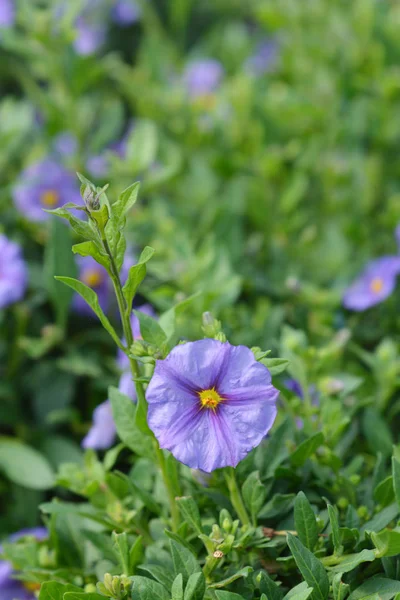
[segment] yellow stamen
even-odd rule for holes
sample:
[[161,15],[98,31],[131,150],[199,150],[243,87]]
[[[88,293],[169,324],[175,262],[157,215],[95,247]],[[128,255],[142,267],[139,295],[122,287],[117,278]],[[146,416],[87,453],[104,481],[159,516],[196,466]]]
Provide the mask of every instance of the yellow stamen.
[[38,591],[40,590],[41,584],[39,583],[27,582],[23,582],[23,586],[29,591],[33,592]]
[[55,189],[51,189],[44,191],[41,195],[40,200],[42,205],[49,208],[53,208],[58,205],[59,199],[59,194]]
[[209,408],[215,410],[219,403],[223,401],[223,399],[214,388],[210,388],[212,389],[207,389],[199,392],[200,401],[203,408]]
[[82,278],[83,282],[90,287],[97,287],[102,283],[103,279],[103,274],[96,269],[88,269],[87,271],[83,273]]
[[382,291],[384,283],[382,279],[378,277],[372,280],[370,284],[370,288],[373,293],[378,293]]

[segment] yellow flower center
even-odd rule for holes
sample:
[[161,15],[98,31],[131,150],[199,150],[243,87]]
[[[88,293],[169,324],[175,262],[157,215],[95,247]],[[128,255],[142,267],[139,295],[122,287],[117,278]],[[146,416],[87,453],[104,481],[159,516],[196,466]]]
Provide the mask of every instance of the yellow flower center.
[[372,292],[377,294],[378,293],[382,291],[384,283],[382,279],[378,277],[373,279],[372,280],[370,284],[370,288]]
[[44,191],[41,195],[40,200],[42,205],[49,208],[54,208],[52,207],[58,206],[57,205],[59,201],[59,194],[56,190],[52,189],[51,189]]
[[24,588],[31,592],[39,591],[41,586],[41,584],[39,583],[27,582],[23,582],[23,586],[26,587]]
[[90,287],[96,287],[100,285],[102,283],[103,279],[103,274],[96,269],[89,269],[82,275],[82,279],[84,283]]
[[223,399],[214,388],[210,388],[212,389],[207,389],[199,392],[199,396],[201,404],[203,408],[207,408],[215,410],[219,403],[223,401]]

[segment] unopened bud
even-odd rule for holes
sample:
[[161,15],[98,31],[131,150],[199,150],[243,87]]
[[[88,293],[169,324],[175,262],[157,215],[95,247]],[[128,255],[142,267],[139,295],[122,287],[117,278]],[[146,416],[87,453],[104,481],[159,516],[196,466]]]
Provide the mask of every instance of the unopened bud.
[[221,342],[226,342],[227,340],[227,338],[225,334],[221,331],[215,335],[215,339]]

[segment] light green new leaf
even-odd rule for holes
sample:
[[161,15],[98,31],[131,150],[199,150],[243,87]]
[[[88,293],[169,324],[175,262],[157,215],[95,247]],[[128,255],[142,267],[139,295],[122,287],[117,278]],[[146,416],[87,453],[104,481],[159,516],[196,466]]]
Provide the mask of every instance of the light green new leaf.
[[300,540],[309,550],[313,550],[318,539],[318,528],[316,518],[311,506],[305,494],[301,491],[297,496],[294,505],[294,513],[295,527]]
[[307,600],[313,592],[313,588],[309,587],[306,582],[302,582],[289,591],[286,595],[283,600]]
[[134,313],[139,321],[141,335],[146,342],[153,344],[158,347],[162,347],[165,343],[167,339],[165,333],[157,321],[148,315],[144,313],[134,309]]
[[335,510],[332,505],[328,504],[327,507],[330,521],[334,551],[336,556],[340,556],[343,552],[343,546],[341,543],[340,535],[338,518]]
[[62,282],[80,294],[82,297],[93,310],[100,320],[104,328],[106,329],[120,349],[125,350],[117,334],[106,316],[100,306],[97,294],[90,288],[80,281],[67,277],[56,277],[55,279]]
[[63,584],[58,582],[52,581],[46,581],[48,582],[43,582],[40,589],[39,600],[64,600],[64,594],[68,592],[82,592],[81,588],[71,584]]
[[94,241],[98,241],[98,235],[91,226],[89,222],[82,220],[78,218],[67,209],[76,209],[75,205],[68,203],[62,207],[55,209],[44,211],[66,219],[70,223],[73,230],[80,236],[88,240]]
[[386,529],[378,533],[371,532],[371,538],[373,543],[378,551],[376,556],[379,558],[400,555],[400,532]]
[[135,182],[122,191],[118,199],[112,206],[112,213],[118,222],[126,216],[126,215],[134,205],[136,203],[139,190],[140,184],[139,182]]
[[400,581],[389,579],[383,577],[377,576],[366,581],[353,591],[348,598],[348,600],[363,600],[370,596],[377,593],[379,596],[380,600],[390,600],[398,593],[400,593]]
[[146,264],[152,257],[155,252],[153,248],[146,246],[140,256],[138,263],[130,268],[127,280],[123,288],[123,292],[126,300],[129,312],[131,311],[132,303],[135,295],[139,286],[145,277],[146,273]]
[[52,468],[46,458],[35,449],[15,439],[0,437],[0,468],[11,481],[24,487],[32,489],[44,490],[53,487],[55,482],[55,476]]
[[244,600],[243,596],[241,596],[235,593],[227,591],[219,590],[218,589],[215,593],[217,600]]
[[296,537],[289,533],[287,538],[288,544],[298,567],[304,579],[309,586],[313,588],[313,591],[311,595],[312,600],[326,600],[329,593],[329,581],[328,576],[322,564]]
[[81,591],[83,592],[68,592],[64,594],[64,596],[63,600],[104,600],[104,596],[96,593],[88,593]]
[[170,595],[165,588],[159,583],[150,579],[140,576],[134,576],[132,579],[133,583],[132,588],[132,600],[170,600]]
[[72,251],[76,254],[85,257],[89,256],[94,258],[98,263],[104,267],[109,271],[110,267],[110,261],[108,256],[105,252],[101,252],[97,245],[91,241],[86,241],[72,246]]
[[330,573],[341,573],[341,574],[349,572],[353,570],[360,564],[367,562],[373,562],[376,558],[376,552],[373,550],[365,549],[361,551],[362,552],[346,555],[343,559],[338,565],[331,567],[327,567]]

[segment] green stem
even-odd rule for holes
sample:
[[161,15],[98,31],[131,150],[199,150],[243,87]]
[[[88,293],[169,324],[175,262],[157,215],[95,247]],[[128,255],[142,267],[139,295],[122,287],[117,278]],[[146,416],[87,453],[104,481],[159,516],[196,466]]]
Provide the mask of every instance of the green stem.
[[[110,274],[113,284],[116,296],[128,352],[134,341],[130,318],[130,307],[127,305],[117,267],[107,240],[103,239],[104,248],[110,259]],[[168,475],[165,459],[163,452],[159,447],[157,440],[155,438],[156,452],[159,465],[168,496],[172,521],[172,528],[175,533],[179,526],[179,511],[176,503],[174,486]],[[138,407],[145,411],[147,418],[147,403],[142,383],[136,380],[140,375],[140,370],[136,360],[129,357],[130,366],[134,381],[138,402]]]
[[238,484],[236,479],[235,470],[231,467],[227,467],[224,472],[230,495],[231,502],[235,510],[243,525],[251,526],[251,522],[246,508],[244,504]]

